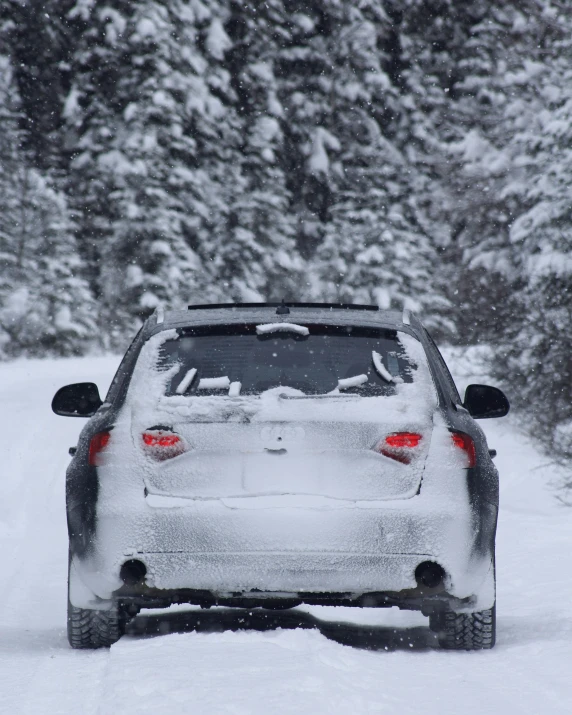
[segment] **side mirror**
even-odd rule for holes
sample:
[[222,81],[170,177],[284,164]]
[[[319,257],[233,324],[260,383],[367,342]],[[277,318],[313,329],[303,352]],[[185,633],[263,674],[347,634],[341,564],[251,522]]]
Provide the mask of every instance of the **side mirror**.
[[52,402],[52,408],[53,412],[61,416],[82,417],[89,417],[93,416],[102,404],[97,387],[94,383],[86,382],[67,385],[59,389],[55,395]]
[[510,406],[508,400],[504,394],[500,389],[490,386],[485,385],[471,384],[466,389],[464,402],[464,406],[473,418],[477,419],[502,417],[509,413]]

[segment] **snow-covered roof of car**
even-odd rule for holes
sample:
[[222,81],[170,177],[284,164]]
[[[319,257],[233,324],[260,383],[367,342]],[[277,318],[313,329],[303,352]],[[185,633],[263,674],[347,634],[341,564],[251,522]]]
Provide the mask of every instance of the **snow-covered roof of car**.
[[288,313],[280,312],[280,306],[263,304],[259,306],[250,304],[246,306],[238,305],[204,307],[192,306],[190,310],[174,310],[159,314],[151,331],[153,333],[168,329],[197,326],[249,323],[314,323],[330,325],[357,325],[365,327],[375,327],[401,330],[417,337],[416,333],[409,323],[407,314],[398,311],[375,309],[376,306],[360,307],[327,307],[309,304],[302,306],[289,304]]

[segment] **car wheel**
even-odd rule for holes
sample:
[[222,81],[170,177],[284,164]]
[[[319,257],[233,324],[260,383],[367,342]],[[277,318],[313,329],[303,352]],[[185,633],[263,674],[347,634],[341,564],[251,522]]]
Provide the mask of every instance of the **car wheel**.
[[75,649],[93,649],[103,647],[108,647],[119,640],[124,633],[128,618],[127,613],[115,603],[109,610],[84,609],[72,605],[69,598],[69,591],[71,575],[71,553],[68,552],[68,597],[67,620],[67,633],[70,646]]
[[456,613],[452,612],[430,615],[430,629],[437,633],[439,642],[442,648],[452,650],[470,650],[491,649],[495,645],[496,633],[496,608],[494,604],[491,609],[470,613]]
[[113,607],[109,610],[96,610],[79,608],[74,606],[68,600],[68,614],[67,625],[68,641],[73,649],[93,649],[103,647],[108,647],[118,641],[125,631],[126,618],[117,606]]

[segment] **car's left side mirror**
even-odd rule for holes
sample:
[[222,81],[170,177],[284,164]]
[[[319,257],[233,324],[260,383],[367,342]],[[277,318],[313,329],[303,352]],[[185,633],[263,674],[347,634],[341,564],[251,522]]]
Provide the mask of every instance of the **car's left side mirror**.
[[509,401],[501,390],[495,387],[485,385],[471,384],[466,389],[464,402],[464,406],[473,418],[477,419],[502,417],[508,414],[510,408]]
[[102,404],[97,386],[94,383],[88,382],[67,385],[59,389],[55,395],[52,402],[52,410],[56,415],[78,417],[90,417],[94,415]]

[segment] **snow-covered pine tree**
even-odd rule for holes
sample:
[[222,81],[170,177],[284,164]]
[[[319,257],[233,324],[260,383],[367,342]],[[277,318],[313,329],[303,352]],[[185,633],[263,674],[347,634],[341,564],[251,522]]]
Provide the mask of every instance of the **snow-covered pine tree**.
[[402,82],[414,106],[410,119],[413,130],[409,153],[415,165],[431,179],[416,192],[417,200],[426,207],[439,259],[432,268],[433,286],[438,294],[449,299],[438,312],[449,321],[444,337],[463,343],[498,338],[510,318],[511,296],[516,280],[509,249],[508,234],[513,206],[502,190],[511,165],[506,148],[509,132],[504,119],[506,101],[505,76],[511,52],[521,38],[515,27],[515,12],[510,2],[500,5],[489,2],[456,3],[451,0],[414,0],[405,12],[398,2],[391,3],[398,17],[401,43]]
[[[267,206],[274,204],[274,235],[295,229],[297,251],[312,266],[307,279],[297,287],[297,295],[318,298],[376,300],[401,306],[406,295],[417,307],[430,292],[428,267],[431,248],[413,188],[419,178],[410,176],[408,162],[401,150],[407,134],[398,91],[382,65],[390,63],[391,30],[391,23],[380,2],[352,3],[327,2],[320,5],[276,0],[260,5],[233,2],[225,27],[232,43],[226,54],[242,120],[248,119],[243,134],[247,139],[241,151],[242,176],[250,186],[272,187],[272,193],[245,194],[245,203],[253,205],[263,197]],[[266,263],[281,255],[267,239],[263,244],[270,247]],[[242,233],[247,245],[252,235]],[[252,140],[261,150],[252,152]],[[343,288],[337,286],[344,271]]]
[[211,72],[200,43],[200,29],[213,21],[209,9],[200,3],[175,0],[165,3],[148,0],[136,4],[125,2],[78,3],[71,16],[81,14],[87,28],[74,55],[75,79],[64,111],[68,124],[78,135],[71,167],[70,191],[79,214],[81,243],[99,269],[96,276],[103,321],[117,320],[120,328],[148,314],[157,304],[172,305],[209,298],[211,272],[205,269],[200,259],[220,205],[216,178],[223,176],[224,141],[220,137],[226,123],[225,108],[218,94],[224,95],[228,77],[217,67]]
[[231,2],[218,18],[213,19],[205,44],[213,60],[219,60],[228,73],[233,93],[229,110],[227,174],[222,193],[224,209],[219,216],[212,245],[213,266],[224,296],[236,300],[259,300],[301,296],[302,263],[295,242],[296,222],[284,167],[284,110],[277,96],[278,91],[274,60],[277,28],[282,20],[282,3],[272,0],[264,5]]
[[82,266],[77,253],[67,206],[64,195],[56,189],[50,179],[33,167],[31,157],[23,148],[23,132],[20,128],[21,112],[10,60],[4,55],[0,55],[0,357],[13,357],[21,354],[38,355],[62,355],[79,354],[98,342],[95,327],[95,307],[87,285],[82,276]]
[[430,268],[435,262],[434,249],[420,200],[428,178],[414,163],[411,150],[415,131],[410,119],[412,103],[403,100],[404,85],[400,70],[402,49],[397,19],[387,12],[386,3],[370,2],[347,10],[337,36],[332,43],[332,63],[331,92],[336,97],[335,132],[336,147],[331,139],[329,148],[337,150],[335,164],[318,161],[327,157],[326,147],[315,145],[317,152],[312,158],[317,171],[332,172],[335,178],[335,192],[323,243],[318,250],[316,258],[321,288],[329,297],[346,301],[373,302],[385,307],[400,308],[405,305],[423,313],[436,301]]
[[570,458],[572,453],[572,295],[572,7],[547,0],[535,15],[522,18],[521,23],[530,34],[529,51],[520,58],[520,65],[508,76],[512,90],[508,95],[507,112],[512,132],[509,147],[514,168],[511,180],[503,191],[519,206],[510,228],[510,245],[523,285],[516,295],[518,301],[511,327],[497,352],[496,371],[512,388],[514,402],[525,408],[529,427],[551,447],[551,453]]
[[2,40],[11,59],[14,82],[18,89],[21,112],[20,127],[23,131],[23,145],[37,168],[42,171],[66,171],[66,132],[62,130],[62,103],[69,89],[70,75],[69,53],[78,29],[68,22],[67,13],[77,0],[3,0],[0,4],[0,21]]

